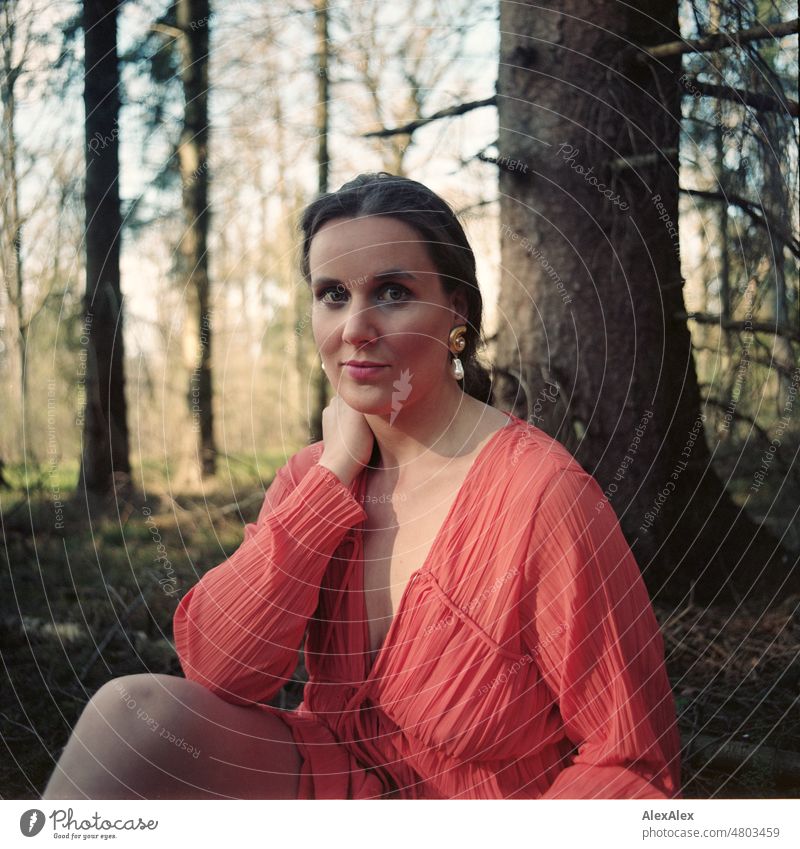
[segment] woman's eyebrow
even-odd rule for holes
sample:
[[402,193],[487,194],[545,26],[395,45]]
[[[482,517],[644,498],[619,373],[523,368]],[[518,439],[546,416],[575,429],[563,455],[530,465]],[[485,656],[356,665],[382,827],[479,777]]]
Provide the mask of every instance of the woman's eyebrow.
[[[372,278],[372,282],[379,282],[388,278],[396,279],[398,278],[416,280],[416,275],[404,269],[394,268],[396,269],[389,269],[376,273]],[[341,281],[337,279],[328,277],[321,277],[312,281],[311,286],[315,288],[320,286],[341,285]],[[354,285],[362,285],[366,278],[363,276],[352,281]]]

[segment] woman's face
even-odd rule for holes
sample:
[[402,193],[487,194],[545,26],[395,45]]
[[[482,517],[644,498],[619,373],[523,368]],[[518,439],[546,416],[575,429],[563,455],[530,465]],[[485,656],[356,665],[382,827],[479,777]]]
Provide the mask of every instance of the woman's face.
[[[327,375],[338,395],[351,407],[365,414],[388,414],[427,399],[435,401],[448,381],[456,386],[449,370],[449,333],[456,324],[466,324],[464,297],[459,293],[447,295],[419,232],[401,220],[384,215],[332,219],[313,236],[309,250],[313,335]],[[347,367],[347,361],[370,361],[381,365],[368,369]]]

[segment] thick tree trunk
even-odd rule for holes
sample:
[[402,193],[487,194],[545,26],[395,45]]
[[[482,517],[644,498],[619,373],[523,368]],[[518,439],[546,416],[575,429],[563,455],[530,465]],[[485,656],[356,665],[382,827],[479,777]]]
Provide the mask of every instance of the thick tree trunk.
[[192,425],[191,430],[196,436],[196,456],[186,459],[193,467],[198,466],[203,479],[216,473],[216,453],[213,424],[212,349],[212,324],[207,242],[210,216],[208,201],[208,135],[209,129],[208,106],[208,54],[211,13],[209,0],[178,0],[176,7],[178,27],[181,31],[181,75],[185,100],[183,129],[178,150],[179,168],[182,181],[182,199],[185,227],[180,247],[188,310],[185,348],[190,374],[187,398]]
[[525,1],[501,4],[501,55],[498,87],[502,261],[501,313],[514,323],[498,331],[496,401],[566,442],[584,468],[596,477],[607,497],[595,509],[615,509],[652,593],[677,599],[694,590],[695,601],[738,601],[755,587],[770,596],[789,574],[789,563],[773,556],[774,542],[734,506],[711,467],[688,328],[676,315],[684,310],[678,239],[678,150],[680,122],[680,57],[646,62],[637,48],[674,40],[678,25],[676,0],[655,0],[643,11],[608,0],[592,4],[590,13],[580,13],[583,4],[561,0],[543,5]]
[[118,119],[120,106],[119,91],[120,81],[117,51],[117,22],[119,3],[114,0],[85,0],[83,7],[85,63],[84,89],[86,148],[85,212],[86,228],[86,285],[83,342],[86,348],[85,385],[86,404],[83,425],[83,446],[79,483],[79,497],[88,494],[104,496],[130,484],[129,450],[125,390],[122,298],[120,287],[120,256],[121,222],[119,191]]

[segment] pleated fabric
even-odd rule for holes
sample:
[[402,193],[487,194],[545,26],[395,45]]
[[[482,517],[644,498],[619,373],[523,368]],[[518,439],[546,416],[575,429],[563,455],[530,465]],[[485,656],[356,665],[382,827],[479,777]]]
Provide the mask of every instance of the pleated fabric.
[[[665,669],[663,641],[637,564],[603,491],[563,446],[532,425],[508,413],[508,423],[489,438],[475,460],[423,564],[409,579],[381,649],[371,663],[363,575],[364,471],[348,487],[319,462],[324,443],[308,445],[281,467],[267,492],[257,522],[246,525],[243,543],[229,559],[210,570],[182,597],[173,621],[176,650],[185,675],[233,704],[251,704],[277,715],[288,725],[302,756],[300,799],[680,798],[680,743],[674,701]],[[265,704],[292,675],[304,637],[308,679],[299,708],[285,712]]]

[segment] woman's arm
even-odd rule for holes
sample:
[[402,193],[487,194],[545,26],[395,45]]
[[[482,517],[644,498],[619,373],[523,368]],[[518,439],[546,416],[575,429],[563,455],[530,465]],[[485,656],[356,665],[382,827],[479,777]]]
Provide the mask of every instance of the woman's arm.
[[367,516],[350,491],[332,471],[317,464],[310,467],[294,489],[286,466],[282,467],[269,487],[256,524],[246,525],[243,543],[230,558],[208,572],[182,598],[173,618],[174,644],[186,678],[199,682],[225,700],[237,704],[266,701],[276,693],[294,671],[306,625],[317,606],[320,587],[327,564],[348,529]]
[[542,798],[680,798],[680,744],[674,701],[664,663],[663,642],[639,568],[623,535],[616,516],[593,477],[582,470],[559,470],[546,488],[538,506],[526,565],[524,642],[556,697],[568,739],[579,747],[571,765],[562,771]]

